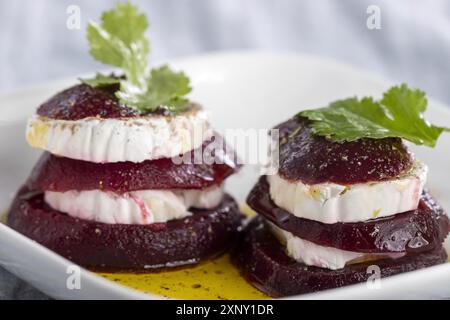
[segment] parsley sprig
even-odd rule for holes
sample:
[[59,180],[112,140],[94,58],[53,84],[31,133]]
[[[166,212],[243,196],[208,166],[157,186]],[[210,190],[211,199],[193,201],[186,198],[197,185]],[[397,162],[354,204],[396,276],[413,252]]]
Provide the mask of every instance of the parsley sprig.
[[86,84],[96,87],[102,87],[116,84],[120,84],[120,89],[115,93],[120,102],[129,107],[136,108],[142,113],[152,112],[159,108],[165,108],[170,112],[177,113],[183,111],[189,102],[185,97],[191,90],[188,77],[182,72],[175,72],[165,65],[158,68],[150,69],[148,65],[149,42],[145,35],[149,24],[145,15],[139,12],[137,8],[129,2],[122,3],[118,2],[115,8],[102,14],[100,25],[94,22],[89,23],[87,30],[87,36],[90,48],[90,54],[97,60],[105,64],[118,67],[123,71],[124,77],[115,77],[111,75],[104,75],[99,73],[93,78],[80,80]]
[[359,99],[355,97],[336,101],[323,108],[302,111],[298,115],[309,119],[314,133],[326,137],[334,142],[354,141],[361,138],[371,138],[378,139],[392,137],[402,138],[418,145],[423,145],[434,147],[439,137],[443,131],[450,131],[449,128],[434,125],[425,120],[423,115],[427,107],[427,99],[424,91],[411,89],[405,84],[398,86],[391,87],[383,96],[381,100],[375,100],[369,96]]

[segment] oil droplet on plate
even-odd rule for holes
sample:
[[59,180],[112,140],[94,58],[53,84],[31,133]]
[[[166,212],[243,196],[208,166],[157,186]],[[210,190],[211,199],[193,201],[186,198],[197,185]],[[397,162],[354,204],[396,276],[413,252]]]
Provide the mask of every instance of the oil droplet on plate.
[[202,262],[196,266],[177,269],[172,271],[166,271],[154,273],[98,273],[102,276],[117,283],[136,289],[145,293],[151,293],[160,295],[168,298],[181,299],[243,299],[269,299],[269,297],[252,286],[240,275],[238,270],[231,264],[229,255],[222,255],[220,257]]

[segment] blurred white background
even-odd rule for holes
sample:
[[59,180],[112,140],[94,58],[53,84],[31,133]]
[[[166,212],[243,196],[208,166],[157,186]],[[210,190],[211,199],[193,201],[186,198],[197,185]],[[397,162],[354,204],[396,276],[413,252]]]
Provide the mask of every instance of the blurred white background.
[[[176,57],[220,50],[248,49],[299,52],[328,56],[385,76],[394,81],[403,81],[425,90],[432,96],[450,104],[450,62],[450,0],[425,1],[421,0],[399,0],[395,1],[373,0],[153,0],[143,1],[133,0],[146,13],[151,21],[150,35],[152,43],[152,61],[165,60]],[[85,36],[85,26],[90,19],[98,20],[102,11],[113,6],[114,0],[91,1],[87,0],[0,0],[0,92],[63,77],[69,77],[103,68],[89,56]],[[69,5],[78,5],[81,11],[81,29],[71,31],[66,27],[67,9]],[[381,11],[381,29],[369,30],[366,25],[368,15],[366,11],[369,5],[377,5]]]

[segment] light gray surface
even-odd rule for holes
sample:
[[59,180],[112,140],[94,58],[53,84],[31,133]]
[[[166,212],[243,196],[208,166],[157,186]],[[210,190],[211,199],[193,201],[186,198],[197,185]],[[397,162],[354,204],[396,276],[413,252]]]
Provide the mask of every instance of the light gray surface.
[[0,300],[13,299],[37,299],[39,300],[48,299],[48,297],[33,288],[19,279],[13,276],[2,268],[0,268]]
[[[152,59],[161,60],[208,51],[238,49],[253,49],[302,52],[324,55],[344,61],[385,76],[398,82],[403,81],[426,90],[432,96],[450,104],[450,92],[447,87],[450,80],[450,2],[445,0],[425,1],[416,0],[382,1],[345,0],[341,1],[247,0],[154,0],[150,1],[133,1],[148,13],[151,24]],[[104,9],[112,6],[115,1],[64,0],[60,1],[46,0],[32,1],[26,0],[0,1],[0,92],[62,77],[66,77],[103,68],[89,57],[85,37],[85,26],[88,20],[97,19]],[[0,298],[42,298],[42,295],[3,271],[0,271]],[[370,30],[366,27],[367,5],[379,5],[381,12],[381,30]],[[67,10],[68,5],[78,5],[81,11],[81,30],[70,30],[66,28]]]

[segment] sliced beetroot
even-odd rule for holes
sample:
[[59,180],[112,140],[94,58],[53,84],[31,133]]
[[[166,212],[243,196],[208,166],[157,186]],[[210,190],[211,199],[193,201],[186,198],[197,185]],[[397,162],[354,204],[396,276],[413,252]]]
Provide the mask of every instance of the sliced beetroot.
[[314,292],[322,290],[340,287],[366,281],[373,274],[367,270],[370,265],[379,266],[382,278],[431,266],[445,262],[447,258],[445,250],[441,248],[419,254],[411,254],[398,259],[387,259],[351,265],[339,270],[331,270],[315,267],[307,266],[292,259],[285,254],[284,249],[263,223],[261,217],[256,217],[248,226],[244,232],[243,238],[233,254],[232,260],[240,270],[243,276],[257,288],[271,296],[278,297]]
[[[130,118],[137,117],[148,114],[157,115],[165,115],[168,111],[159,107],[151,112],[146,112],[142,113],[137,109],[128,107],[120,103],[114,93],[119,89],[119,85],[113,84],[102,87],[94,87],[84,84],[78,84],[60,92],[55,95],[38,107],[37,112],[39,116],[60,120],[78,120],[90,117],[94,117],[106,119],[111,118]],[[189,107],[192,107],[196,104],[190,103]]]
[[272,200],[269,193],[269,185],[266,179],[263,175],[247,197],[247,202],[251,208],[281,228],[286,230],[301,238],[322,246],[332,247],[349,251],[369,253],[404,252],[419,252],[432,250],[441,246],[450,230],[450,220],[444,211],[428,193],[424,192],[419,203],[419,209],[363,222],[326,224],[316,221],[297,217],[276,205]]
[[213,139],[205,142],[200,150],[198,148],[185,157],[191,159],[191,164],[177,164],[169,158],[150,160],[139,163],[127,162],[109,163],[101,164],[55,156],[45,152],[35,166],[27,182],[30,189],[64,192],[70,190],[90,190],[97,189],[119,193],[137,190],[154,189],[203,189],[215,185],[221,184],[223,180],[240,168],[237,162],[237,157],[230,148],[216,149],[215,160],[213,164],[194,164],[195,153],[203,150],[214,143],[218,143],[218,146],[223,146],[222,139],[217,133]]
[[88,268],[113,270],[143,270],[148,268],[169,267],[196,263],[203,258],[223,252],[233,244],[241,227],[242,216],[235,201],[229,196],[225,196],[224,200],[217,208],[210,210],[192,210],[192,216],[163,223],[145,225],[107,224],[77,219],[48,207],[43,200],[42,193],[31,192],[26,188],[21,188],[13,203],[8,218],[8,225],[19,232],[74,262]]
[[342,184],[351,184],[390,179],[398,176],[410,168],[413,160],[406,147],[401,140],[396,138],[378,139],[361,139],[354,142],[337,143],[320,136],[313,134],[307,120],[299,117],[294,117],[274,128],[279,129],[280,139],[280,148],[279,171],[280,175],[289,180],[299,180],[308,184],[315,184],[327,182],[332,182]]
[[56,94],[41,105],[37,110],[38,115],[54,119],[65,120],[77,120],[89,117],[111,118],[130,117],[134,117],[139,116],[139,112],[135,109],[127,107],[119,103],[118,99],[115,97],[114,92],[118,86],[111,86],[104,88],[96,88],[83,84],[78,84],[63,91]]

